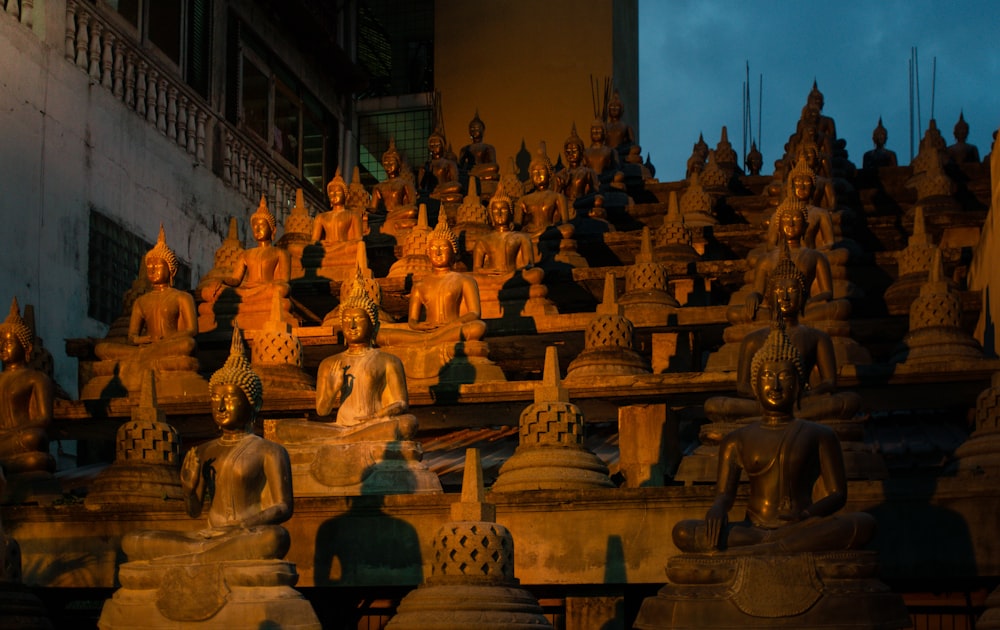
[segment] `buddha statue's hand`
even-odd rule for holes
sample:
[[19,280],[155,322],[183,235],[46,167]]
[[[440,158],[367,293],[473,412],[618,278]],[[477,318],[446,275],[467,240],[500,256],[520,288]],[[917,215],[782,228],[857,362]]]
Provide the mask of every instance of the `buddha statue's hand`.
[[727,511],[724,507],[717,505],[713,505],[709,510],[705,518],[706,534],[706,541],[708,548],[715,549],[719,547],[720,540],[722,532],[728,523],[728,515]]
[[152,337],[149,335],[135,335],[130,337],[130,340],[133,345],[141,345],[148,344],[152,342]]
[[184,488],[193,489],[197,484],[200,476],[201,468],[201,462],[196,449],[190,449],[184,459],[180,474],[180,479],[181,483]]
[[220,537],[226,534],[228,531],[218,528],[207,528],[195,532],[195,537],[207,540]]
[[745,304],[745,315],[748,321],[753,321],[755,318],[763,297],[757,292],[753,292],[748,295]]

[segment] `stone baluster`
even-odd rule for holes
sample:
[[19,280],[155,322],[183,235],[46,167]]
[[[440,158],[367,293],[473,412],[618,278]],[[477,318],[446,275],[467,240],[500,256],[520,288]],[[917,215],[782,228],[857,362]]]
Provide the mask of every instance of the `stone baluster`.
[[156,125],[157,82],[159,74],[155,69],[149,68],[147,79],[146,104],[146,120],[150,123]]
[[156,110],[157,114],[156,123],[157,129],[166,135],[167,133],[167,102],[168,82],[166,78],[161,78],[158,83],[157,99]]
[[101,39],[103,28],[102,24],[96,19],[91,19],[90,24],[89,55],[89,76],[94,83],[99,82],[101,78],[101,54],[102,52]]
[[84,12],[78,12],[76,19],[77,24],[76,43],[76,53],[75,62],[78,67],[85,70],[87,69],[87,53],[89,42],[89,23],[90,17],[88,13]]
[[136,60],[134,52],[127,49],[125,55],[125,91],[124,100],[129,109],[135,110],[136,104]]
[[125,91],[126,58],[127,52],[127,48],[122,40],[118,40],[115,47],[112,73],[113,77],[113,86],[112,91],[115,97],[120,100],[124,100]]
[[75,62],[76,50],[76,38],[77,6],[75,0],[68,0],[66,7],[65,36],[65,58],[71,62]]
[[242,195],[246,195],[248,191],[247,182],[247,154],[245,149],[241,149],[240,156],[240,176],[239,189]]
[[112,68],[114,63],[114,50],[116,39],[113,33],[105,30],[103,38],[103,47],[101,61],[101,86],[111,91],[113,90]]
[[135,105],[135,110],[141,117],[145,118],[146,114],[147,80],[147,65],[145,61],[140,59],[139,61],[136,80]]
[[232,137],[229,131],[225,129],[224,133],[223,154],[223,164],[222,175],[224,183],[231,187],[233,186],[232,177]]
[[34,0],[21,0],[21,15],[20,17],[21,23],[29,29],[33,27],[33,12]]
[[196,147],[196,158],[199,164],[206,162],[206,146],[207,124],[208,117],[206,111],[199,108],[197,116]]
[[178,92],[176,87],[171,84],[167,90],[166,132],[167,137],[175,141],[177,140],[177,123],[178,109],[177,100]]
[[189,154],[196,155],[197,114],[199,109],[193,102],[188,110],[188,115],[187,126],[188,128],[186,149]]
[[178,107],[176,114],[177,126],[177,135],[176,140],[178,145],[186,150],[187,144],[187,122],[188,98],[182,94],[179,96]]
[[7,0],[6,13],[16,18],[20,19],[20,9],[18,0]]

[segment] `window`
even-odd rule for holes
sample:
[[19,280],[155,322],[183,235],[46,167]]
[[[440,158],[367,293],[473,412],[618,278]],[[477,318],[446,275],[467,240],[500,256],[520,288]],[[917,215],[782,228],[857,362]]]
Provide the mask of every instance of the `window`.
[[[92,208],[89,221],[88,276],[88,316],[109,325],[122,313],[123,300],[139,273],[144,273],[143,258],[153,245]],[[174,280],[174,287],[184,290],[190,288],[191,272],[190,266],[179,259],[179,268]]]
[[234,69],[227,78],[226,117],[268,148],[270,155],[303,181],[319,191],[325,190],[325,182],[332,174],[326,156],[335,155],[336,145],[328,130],[336,128],[332,116],[272,52],[235,17],[231,15],[229,24],[228,65]]
[[205,97],[208,93],[210,60],[211,22],[211,0],[100,0],[136,32],[136,37],[148,50],[153,51],[174,66],[188,84]]
[[427,139],[432,131],[433,112],[431,107],[393,112],[381,112],[359,117],[359,164],[368,185],[386,178],[381,165],[381,157],[388,147],[390,140],[394,138],[397,149],[403,156],[408,166],[414,169],[423,163],[427,152]]

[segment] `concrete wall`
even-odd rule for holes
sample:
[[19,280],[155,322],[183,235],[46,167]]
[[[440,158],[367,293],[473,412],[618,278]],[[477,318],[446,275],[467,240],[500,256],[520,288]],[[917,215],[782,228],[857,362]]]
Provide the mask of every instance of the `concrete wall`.
[[230,214],[243,218],[251,205],[210,171],[134,112],[65,57],[65,2],[35,3],[44,8],[43,19],[32,31],[7,14],[0,15],[0,102],[2,141],[0,148],[0,213],[7,238],[0,250],[0,302],[16,296],[21,305],[35,304],[37,330],[55,359],[57,382],[73,396],[76,392],[76,360],[65,356],[63,339],[105,335],[106,326],[87,317],[89,209],[94,208],[150,242],[155,242],[160,223],[164,222],[167,241],[181,259],[190,264],[194,282],[211,268],[214,252],[222,240]]
[[495,146],[502,169],[521,148],[522,139],[532,154],[542,139],[546,141],[550,158],[554,164],[574,121],[580,134],[589,145],[589,127],[594,118],[591,89],[591,76],[603,86],[604,79],[613,76],[621,89],[627,123],[638,125],[638,84],[637,3],[633,0],[551,0],[536,2],[529,0],[502,0],[484,5],[453,0],[437,0],[435,7],[435,85],[441,94],[447,138],[455,151],[468,142],[468,124],[477,109],[487,126],[484,139]]

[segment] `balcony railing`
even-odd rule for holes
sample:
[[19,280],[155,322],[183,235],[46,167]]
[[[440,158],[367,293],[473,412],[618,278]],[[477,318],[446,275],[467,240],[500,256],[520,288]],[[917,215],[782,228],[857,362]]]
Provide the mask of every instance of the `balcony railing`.
[[[174,143],[198,164],[205,166],[218,175],[225,185],[239,192],[253,208],[262,194],[267,196],[269,207],[282,219],[294,202],[296,189],[301,186],[299,177],[270,156],[268,149],[213,111],[208,102],[158,59],[142,49],[133,36],[124,32],[90,3],[79,0],[66,0],[65,27],[65,59],[89,75],[92,84],[101,86],[125,106]],[[34,0],[0,0],[3,11],[31,29]],[[308,186],[305,191],[308,200],[317,208],[324,209],[326,200]]]

